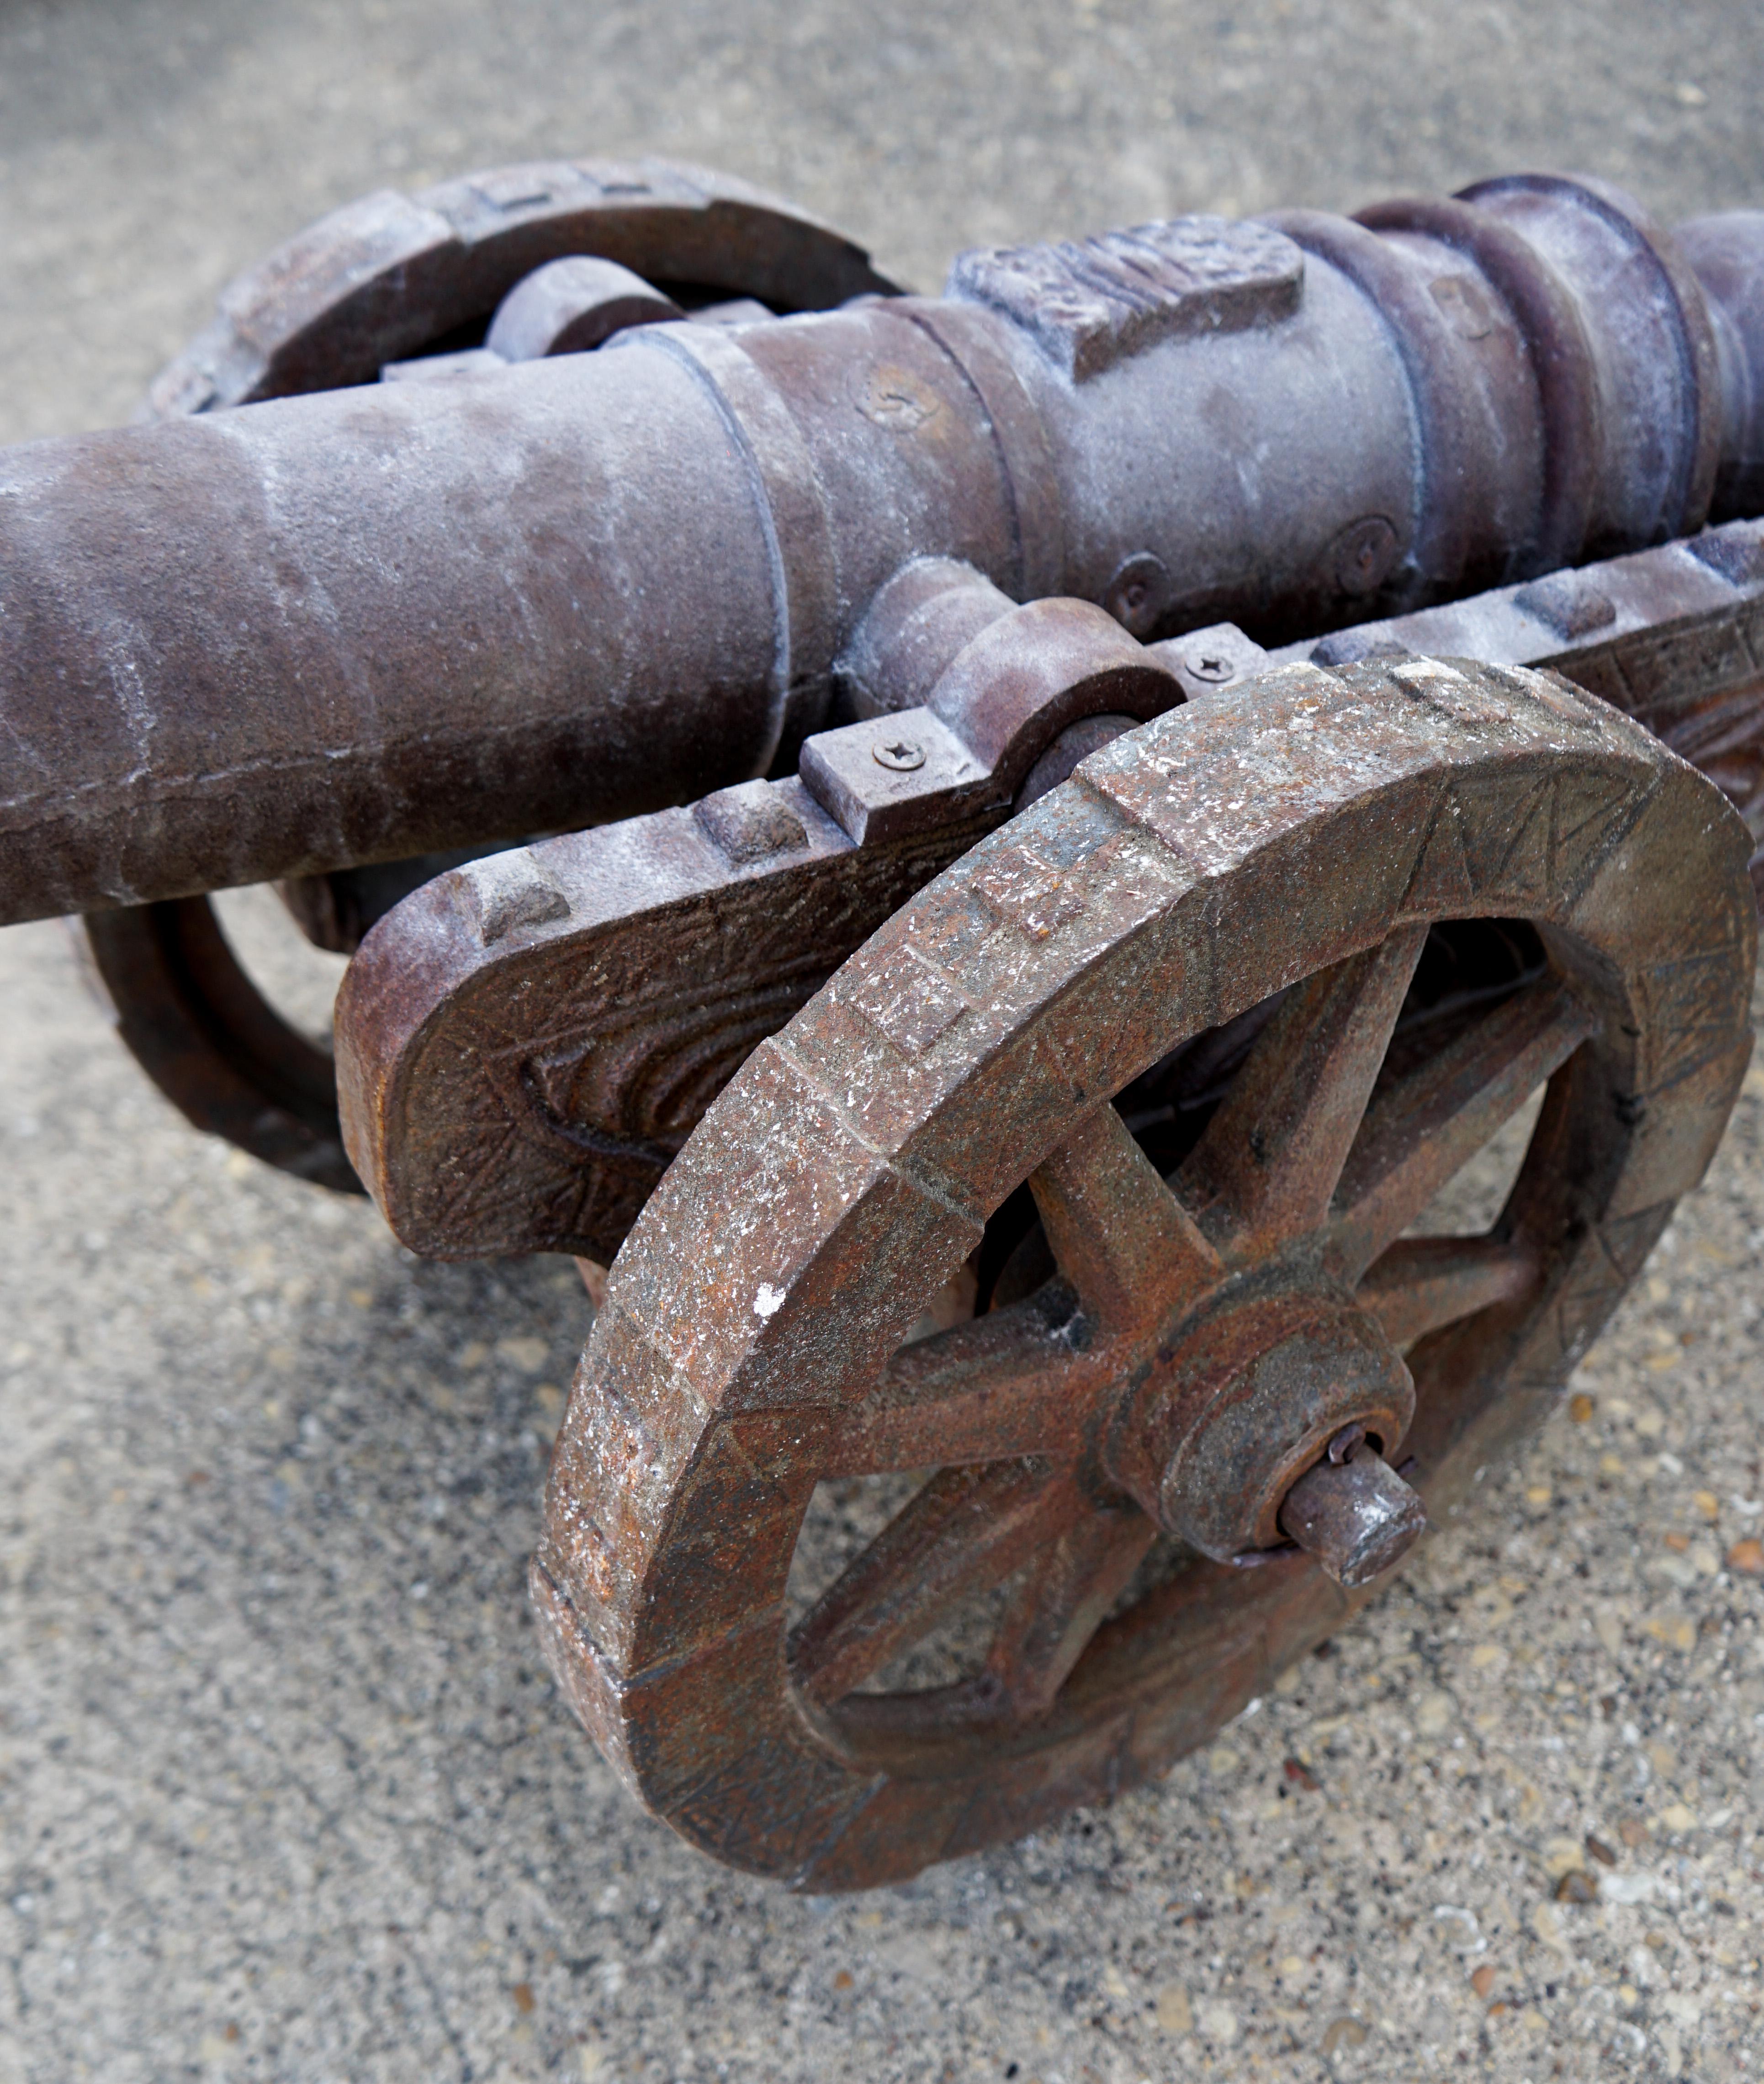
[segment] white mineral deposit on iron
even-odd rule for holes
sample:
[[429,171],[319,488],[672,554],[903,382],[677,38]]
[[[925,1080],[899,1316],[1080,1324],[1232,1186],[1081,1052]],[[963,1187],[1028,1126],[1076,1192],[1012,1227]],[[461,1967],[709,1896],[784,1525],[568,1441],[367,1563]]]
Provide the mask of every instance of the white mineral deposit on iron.
[[[1727,1140],[1544,1434],[1423,1549],[1391,1592],[1165,1781],[1002,1849],[868,1896],[804,1900],[710,1865],[641,1813],[582,1737],[545,1672],[524,1593],[549,1434],[591,1310],[567,1260],[478,1267],[413,1262],[365,1203],[327,1197],[193,1135],[133,1068],[83,989],[57,925],[0,934],[0,2084],[1174,2084],[1179,2080],[1741,2080],[1764,2073],[1764,1070],[1750,1073]],[[1628,185],[1663,219],[1764,202],[1764,32],[1739,0],[1448,10],[1307,0],[844,4],[300,0],[252,9],[235,0],[16,0],[0,15],[0,439],[120,422],[232,273],[351,196],[556,153],[693,157],[774,188],[852,231],[898,278],[934,288],[959,247],[1061,236],[1184,210],[1346,208],[1532,164],[1584,167]],[[316,1024],[336,975],[297,947],[271,957],[274,904],[252,899],[241,926]]]

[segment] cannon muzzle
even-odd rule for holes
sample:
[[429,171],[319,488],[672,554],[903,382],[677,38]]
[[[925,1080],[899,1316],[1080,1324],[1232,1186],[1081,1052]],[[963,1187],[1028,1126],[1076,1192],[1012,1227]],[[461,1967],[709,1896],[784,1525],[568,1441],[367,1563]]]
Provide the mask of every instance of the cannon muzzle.
[[1708,220],[1673,239],[1598,184],[1532,176],[1486,184],[1454,201],[1390,203],[1349,220],[1300,212],[1243,224],[1189,218],[1073,244],[965,255],[942,299],[864,298],[837,311],[731,326],[683,320],[627,328],[602,348],[503,366],[486,353],[469,377],[357,388],[23,447],[0,463],[0,919],[100,909],[578,827],[678,802],[791,765],[803,736],[829,722],[913,703],[986,599],[1077,595],[1147,641],[1229,618],[1267,642],[1361,621],[1694,531],[1711,515],[1758,504],[1764,478],[1764,214]]

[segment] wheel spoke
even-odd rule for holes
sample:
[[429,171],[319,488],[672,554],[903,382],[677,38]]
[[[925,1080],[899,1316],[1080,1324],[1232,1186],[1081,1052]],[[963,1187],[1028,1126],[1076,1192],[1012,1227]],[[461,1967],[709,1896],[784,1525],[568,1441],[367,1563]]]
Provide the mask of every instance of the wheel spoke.
[[989,1656],[987,1675],[995,1690],[995,1712],[1015,1718],[1044,1713],[1151,1544],[1157,1529],[1137,1506],[1124,1502],[1092,1511],[1051,1545],[1014,1598]]
[[1245,1242],[1274,1243],[1316,1227],[1325,1219],[1344,1163],[1359,1129],[1427,934],[1424,926],[1398,930],[1379,946],[1323,971],[1293,993],[1260,1039],[1184,1170],[1197,1205],[1223,1204],[1235,1230]]
[[1113,1348],[1092,1336],[1070,1287],[1054,1281],[1032,1298],[902,1347],[872,1390],[850,1406],[834,1422],[821,1463],[822,1474],[830,1476],[986,1462],[1037,1453],[1058,1459],[1075,1455],[1098,1396],[1114,1378]]
[[1398,1239],[1373,1263],[1359,1284],[1356,1300],[1379,1321],[1393,1345],[1403,1348],[1427,1333],[1499,1302],[1516,1300],[1528,1291],[1537,1273],[1537,1255],[1524,1244],[1492,1237],[1425,1237]]
[[1340,1272],[1354,1279],[1423,1210],[1434,1195],[1524,1103],[1533,1090],[1567,1059],[1597,1025],[1590,1014],[1563,986],[1545,981],[1494,1008],[1435,1056],[1376,1095],[1342,1171],[1335,1198],[1333,1257]]
[[1056,1264],[1105,1336],[1125,1333],[1163,1316],[1173,1304],[1211,1286],[1222,1273],[1218,1255],[1136,1142],[1111,1104],[1093,1112],[1073,1137],[1030,1177],[1029,1184]]
[[1070,1472],[1034,1457],[972,1469],[945,1470],[931,1480],[823,1595],[791,1638],[790,1658],[797,1682],[814,1700],[828,1705],[846,1695],[930,1630],[956,1603],[997,1585],[1047,1543],[1054,1542],[1084,1510],[1084,1502]]

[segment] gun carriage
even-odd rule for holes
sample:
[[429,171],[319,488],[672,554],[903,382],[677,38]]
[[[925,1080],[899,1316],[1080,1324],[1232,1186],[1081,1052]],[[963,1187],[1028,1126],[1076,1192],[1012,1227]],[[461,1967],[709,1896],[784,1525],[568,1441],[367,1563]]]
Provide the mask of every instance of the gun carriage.
[[[941,299],[905,296],[829,228],[735,183],[648,162],[519,167],[337,212],[234,286],[131,429],[36,444],[0,457],[0,918],[79,913],[125,1043],[193,1122],[322,1186],[367,1190],[413,1251],[443,1258],[561,1252],[609,1273],[555,1452],[532,1591],[554,1671],[584,1725],[644,1802],[714,1855],[818,1890],[894,1879],[1140,1781],[1202,1740],[1366,1599],[1485,1466],[1537,1425],[1715,1149],[1749,1055],[1764,739],[1764,214],[1707,218],[1669,235],[1599,183],[1526,176],[1343,218],[1186,218],[1072,244],[964,256]],[[318,944],[350,955],[330,1052],[296,1031],[254,987],[217,926],[210,892],[271,880]],[[1524,1151],[1495,1220],[1469,1235],[1429,1225],[1434,1198],[1508,1124]]]

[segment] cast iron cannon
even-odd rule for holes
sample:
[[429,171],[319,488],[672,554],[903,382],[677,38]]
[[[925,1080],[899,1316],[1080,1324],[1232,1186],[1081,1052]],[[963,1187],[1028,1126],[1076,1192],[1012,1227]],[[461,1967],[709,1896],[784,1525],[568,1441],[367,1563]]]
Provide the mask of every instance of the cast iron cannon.
[[[828,229],[730,183],[649,164],[520,167],[338,213],[235,287],[134,429],[34,445],[0,460],[0,917],[83,913],[125,1040],[191,1118],[313,1180],[367,1187],[404,1242],[435,1256],[574,1253],[602,1297],[556,1451],[533,1591],[555,1671],[582,1720],[643,1800],[716,1855],[818,1889],[893,1879],[1134,1783],[1202,1739],[1372,1590],[1482,1465],[1540,1421],[1716,1144],[1750,1051],[1764,510],[1764,215],[1710,218],[1670,236],[1599,184],[1528,176],[1342,218],[1180,219],[1071,244],[965,255],[941,299],[903,296]],[[350,951],[331,1057],[263,1001],[226,947],[207,893],[273,879],[320,943]],[[1442,1228],[1440,1193],[1507,1126],[1523,1146],[1491,1217]]]

